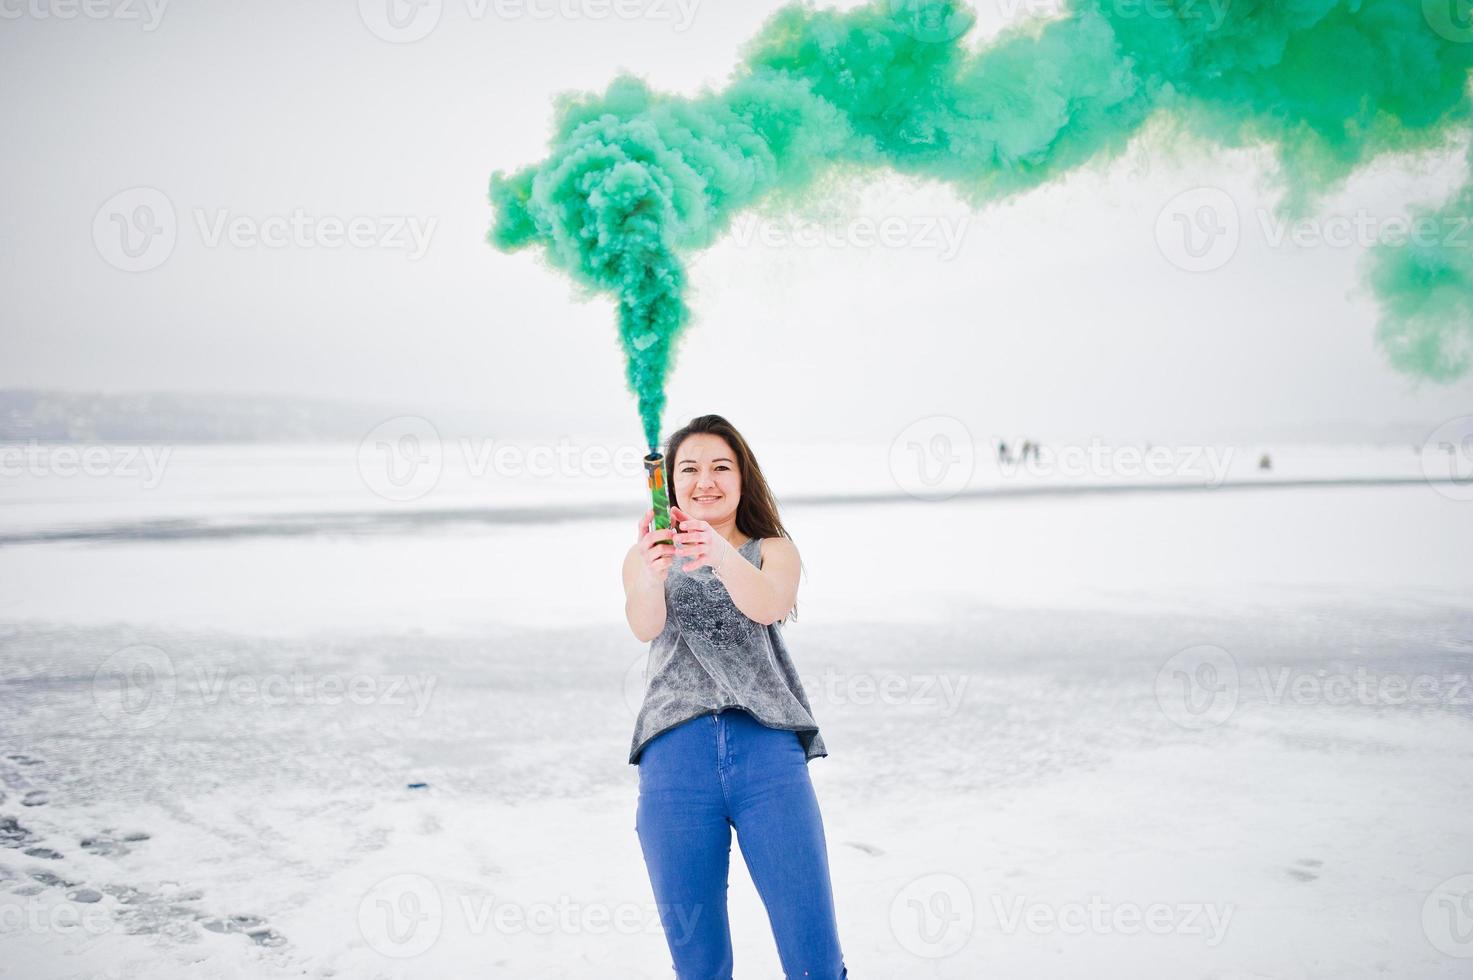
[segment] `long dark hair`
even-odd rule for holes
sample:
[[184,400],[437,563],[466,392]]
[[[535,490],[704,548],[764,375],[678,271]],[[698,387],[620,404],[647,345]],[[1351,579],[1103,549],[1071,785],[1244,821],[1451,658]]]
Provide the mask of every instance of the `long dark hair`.
[[[791,537],[781,522],[775,498],[748,443],[729,421],[716,413],[695,417],[669,437],[665,452],[666,483],[670,504],[685,507],[676,497],[675,467],[678,451],[685,438],[697,434],[710,434],[722,438],[732,448],[741,484],[741,491],[735,518],[737,529],[750,538]],[[797,620],[797,601],[782,622]],[[800,557],[800,570],[806,572]]]

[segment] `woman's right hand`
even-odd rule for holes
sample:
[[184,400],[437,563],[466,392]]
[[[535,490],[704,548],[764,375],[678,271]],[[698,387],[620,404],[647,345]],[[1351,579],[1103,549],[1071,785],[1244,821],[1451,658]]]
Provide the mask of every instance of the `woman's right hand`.
[[672,529],[649,529],[655,513],[651,507],[639,521],[639,533],[637,539],[643,564],[643,574],[650,580],[657,583],[664,583],[674,560],[675,548],[670,542],[673,533]]

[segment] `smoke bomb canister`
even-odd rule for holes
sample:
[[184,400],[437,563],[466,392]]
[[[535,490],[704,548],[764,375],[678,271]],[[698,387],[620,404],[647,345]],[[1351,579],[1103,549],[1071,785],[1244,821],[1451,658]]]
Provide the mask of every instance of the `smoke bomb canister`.
[[[665,478],[664,459],[663,455],[657,452],[652,452],[643,459],[647,477],[647,481],[654,513],[651,529],[665,529],[673,527],[669,507],[669,500]],[[669,541],[663,543],[673,543],[673,536]]]

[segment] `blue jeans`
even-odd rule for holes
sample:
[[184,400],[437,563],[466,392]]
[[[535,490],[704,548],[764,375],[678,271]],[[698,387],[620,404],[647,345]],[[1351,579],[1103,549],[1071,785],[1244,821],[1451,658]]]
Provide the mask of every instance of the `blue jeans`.
[[848,980],[839,943],[822,820],[803,749],[796,732],[769,728],[738,707],[696,716],[660,734],[646,744],[638,763],[639,793],[636,828],[678,980],[732,980],[733,954],[726,911],[732,826],[736,828],[743,857],[768,915],[786,977],[814,980]]

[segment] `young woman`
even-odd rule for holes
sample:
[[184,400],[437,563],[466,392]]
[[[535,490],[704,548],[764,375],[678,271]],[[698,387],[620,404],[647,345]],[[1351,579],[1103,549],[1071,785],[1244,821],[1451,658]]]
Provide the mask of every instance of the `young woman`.
[[647,511],[623,566],[627,619],[637,639],[651,642],[645,697],[637,719],[629,762],[640,766],[636,829],[679,980],[730,980],[734,968],[726,901],[732,827],[736,830],[743,857],[769,917],[784,972],[789,979],[848,980],[838,938],[821,813],[807,769],[808,760],[828,755],[779,626],[795,611],[801,559],[778,518],[776,504],[747,442],[721,415],[699,416],[670,437],[664,458],[676,532],[649,529],[653,511]]

